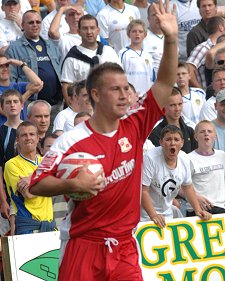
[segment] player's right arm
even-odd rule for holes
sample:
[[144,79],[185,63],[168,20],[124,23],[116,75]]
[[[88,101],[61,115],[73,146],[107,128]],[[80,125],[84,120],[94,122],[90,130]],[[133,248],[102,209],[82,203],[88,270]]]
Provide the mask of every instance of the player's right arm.
[[34,195],[45,196],[49,197],[52,196],[64,194],[71,194],[75,192],[88,192],[93,195],[97,195],[100,190],[104,187],[104,178],[99,176],[103,174],[103,169],[93,174],[89,174],[87,171],[89,163],[86,163],[81,169],[76,177],[72,179],[63,179],[57,178],[51,175],[46,176],[48,177],[43,178],[39,181],[30,187],[30,193]]
[[166,105],[168,97],[171,95],[172,89],[175,83],[177,74],[178,56],[178,29],[176,15],[176,7],[174,4],[171,14],[169,8],[169,0],[166,0],[166,4],[165,9],[161,0],[159,8],[153,3],[157,19],[158,19],[160,27],[164,35],[164,46],[163,57],[162,57],[156,81],[151,88],[155,99],[160,108],[162,108]]
[[166,225],[164,216],[160,214],[156,214],[158,213],[156,212],[149,194],[149,187],[142,185],[142,200],[141,202],[143,207],[149,216],[151,220],[161,228],[165,227]]

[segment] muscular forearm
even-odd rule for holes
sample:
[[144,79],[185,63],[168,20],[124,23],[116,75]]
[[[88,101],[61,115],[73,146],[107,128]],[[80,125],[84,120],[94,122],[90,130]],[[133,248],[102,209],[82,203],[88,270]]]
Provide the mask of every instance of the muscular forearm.
[[30,187],[30,193],[34,195],[43,196],[47,196],[47,197],[64,194],[72,192],[70,190],[70,186],[67,180],[60,179],[53,176],[49,176],[45,178],[41,180],[41,181]]

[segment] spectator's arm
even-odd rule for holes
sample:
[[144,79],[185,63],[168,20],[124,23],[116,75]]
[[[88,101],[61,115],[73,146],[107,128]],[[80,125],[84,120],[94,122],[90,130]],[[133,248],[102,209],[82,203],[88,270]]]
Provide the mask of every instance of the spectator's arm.
[[[43,86],[43,82],[42,81],[34,71],[26,65],[25,64],[22,68],[22,70],[24,73],[26,77],[29,82],[27,86],[26,87],[26,91],[23,95],[23,102],[25,102],[32,94],[37,93],[41,90]],[[23,62],[19,60],[11,59],[9,59],[8,62],[9,63],[14,66],[17,67],[21,67],[22,64],[23,66]]]
[[61,7],[56,14],[51,23],[50,26],[48,33],[49,38],[53,39],[54,40],[59,40],[60,38],[60,31],[59,33],[60,24],[62,16],[67,9],[67,7],[65,6],[63,7]]
[[182,189],[184,193],[186,198],[193,208],[197,216],[198,216],[202,219],[207,220],[211,218],[212,216],[211,214],[204,210],[202,210],[202,209],[197,198],[197,197],[196,193],[192,184],[184,186],[182,186]]
[[196,69],[195,65],[189,63],[188,66],[189,66],[190,76],[190,80],[189,82],[191,86],[198,88],[202,88],[202,87],[197,79],[197,74],[196,76],[197,68]]
[[142,185],[142,197],[141,202],[142,206],[145,210],[149,216],[151,220],[161,228],[165,227],[166,223],[165,224],[165,219],[163,215],[157,214],[157,212],[156,212],[149,194],[149,187]]
[[206,59],[205,64],[208,69],[213,69],[215,65],[215,58],[216,52],[220,49],[225,48],[225,41],[221,41],[223,42],[218,43],[212,47],[211,48],[207,53],[206,55]]

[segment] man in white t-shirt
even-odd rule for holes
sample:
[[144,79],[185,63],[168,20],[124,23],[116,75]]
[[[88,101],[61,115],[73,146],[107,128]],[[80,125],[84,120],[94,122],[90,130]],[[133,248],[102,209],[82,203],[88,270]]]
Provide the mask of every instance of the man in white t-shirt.
[[[60,7],[52,21],[48,32],[48,36],[58,44],[61,55],[61,61],[63,61],[66,55],[73,46],[75,45],[77,46],[81,44],[81,38],[79,34],[78,33],[78,22],[80,18],[80,17],[84,15],[84,11],[82,7],[81,6],[77,4],[73,4],[73,5],[64,6]],[[60,24],[63,16],[65,16],[65,19],[69,27],[69,32],[61,34],[59,28],[60,28]]]
[[199,23],[201,19],[201,14],[200,16],[199,10],[197,6],[197,0],[171,0],[170,3],[171,7],[174,3],[176,5],[176,9],[178,26],[178,39],[179,55],[179,59],[182,60],[187,60],[187,49],[186,45],[187,35],[191,29]]
[[192,183],[190,168],[190,161],[187,155],[181,149],[183,145],[183,135],[180,129],[173,125],[168,125],[161,130],[160,141],[160,147],[155,147],[144,154],[142,188],[142,201],[141,220],[144,221],[150,219],[160,227],[165,227],[165,218],[173,218],[173,209],[172,207],[173,199],[177,196],[180,189],[182,187],[186,197],[193,207],[197,216],[203,219],[208,219],[212,216],[208,212],[202,211],[197,199]]
[[61,79],[64,98],[68,105],[67,90],[68,84],[80,81],[86,79],[91,68],[98,64],[106,62],[114,62],[120,64],[119,58],[113,49],[109,46],[104,45],[100,42],[97,41],[97,37],[99,34],[99,30],[98,23],[95,17],[87,14],[81,17],[78,23],[78,34],[82,37],[82,42],[80,46],[74,46],[67,55],[62,66],[62,72]]
[[131,20],[140,19],[140,14],[138,8],[132,5],[127,4],[122,0],[111,0],[109,4],[105,7],[98,13],[97,18],[99,24],[100,30],[100,34],[103,38],[107,39],[110,45],[114,48],[117,53],[123,48],[130,44],[130,41],[126,33],[126,29]]
[[[42,22],[41,28],[41,32],[40,34],[43,39],[48,39],[48,33],[50,25],[57,12],[60,8],[61,7],[70,5],[70,0],[56,0],[56,8],[45,17],[44,18]],[[65,15],[63,15],[60,21],[60,24],[59,31],[61,34],[69,32],[69,27],[65,19]]]
[[5,13],[5,18],[1,19],[0,22],[0,51],[3,55],[9,45],[11,41],[15,41],[23,35],[21,28],[22,19],[20,13],[20,4],[19,0],[2,0],[2,9]]

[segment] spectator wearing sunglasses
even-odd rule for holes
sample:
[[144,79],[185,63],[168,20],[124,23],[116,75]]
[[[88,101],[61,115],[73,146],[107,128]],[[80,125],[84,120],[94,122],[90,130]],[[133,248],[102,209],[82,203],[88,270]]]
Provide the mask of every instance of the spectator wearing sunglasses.
[[[24,33],[22,37],[16,41],[11,43],[9,48],[7,49],[6,53],[9,58],[15,58],[19,60],[23,60],[40,78],[44,83],[42,90],[39,93],[37,98],[47,101],[52,107],[51,115],[52,121],[61,108],[62,104],[62,100],[60,78],[60,55],[58,50],[52,41],[45,40],[40,37],[41,23],[41,17],[38,12],[31,10],[26,12],[23,16],[22,21],[22,26]],[[26,78],[22,70],[17,68],[18,69],[12,69],[11,76],[11,81],[26,81]]]
[[206,93],[206,99],[208,99],[215,94],[212,86],[212,72],[215,67],[219,67],[225,65],[225,34],[222,34],[217,40],[217,44],[215,45],[207,52],[205,66],[205,75],[208,87],[207,86]]
[[[224,65],[225,55],[225,34],[222,34],[222,35],[218,37],[215,45],[207,52],[206,56],[206,60],[205,64],[208,71],[212,71],[215,66],[217,65],[222,66],[220,65]],[[211,82],[209,79],[208,84],[212,83]],[[206,74],[206,80],[207,78],[207,72]]]
[[212,17],[208,20],[207,25],[207,30],[209,34],[209,36],[208,40],[196,46],[189,57],[187,61],[189,65],[191,78],[190,81],[191,86],[195,87],[200,88],[206,89],[208,85],[207,84],[205,73],[205,65],[206,55],[208,51],[209,50],[215,45],[217,40],[219,36],[225,34],[225,22],[224,18],[216,16],[217,17]]

